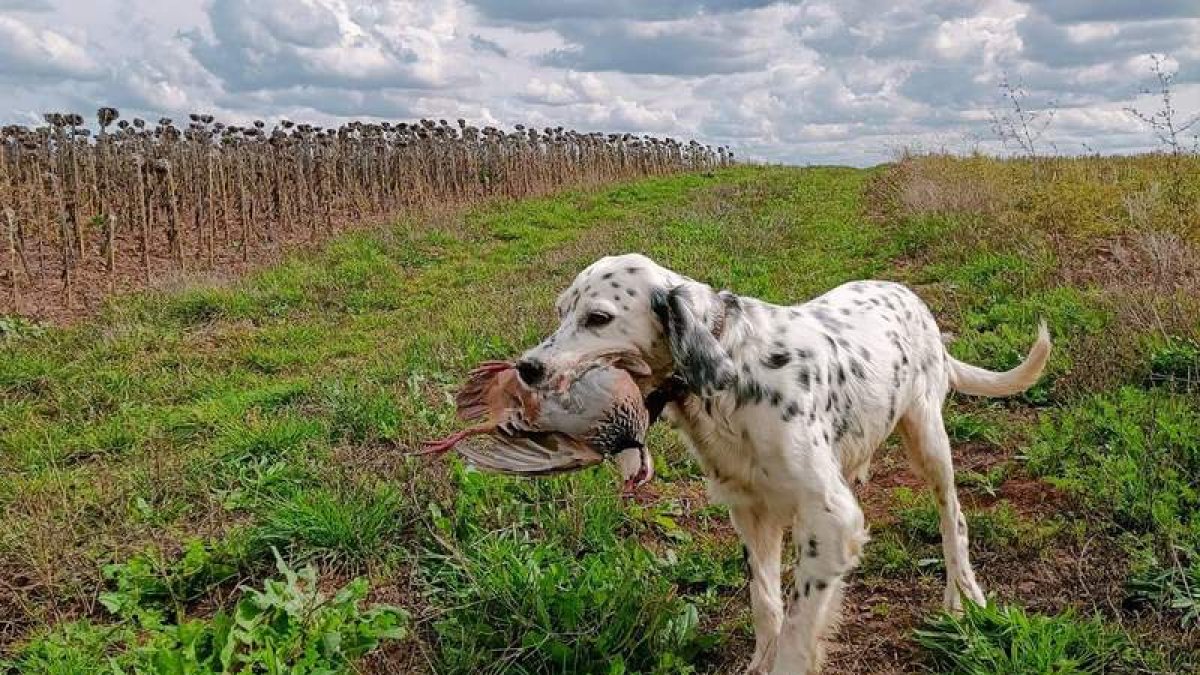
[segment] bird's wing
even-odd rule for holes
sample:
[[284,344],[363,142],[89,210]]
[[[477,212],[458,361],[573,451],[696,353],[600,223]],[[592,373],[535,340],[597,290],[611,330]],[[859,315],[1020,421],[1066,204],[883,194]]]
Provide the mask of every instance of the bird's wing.
[[549,475],[577,470],[602,462],[604,457],[578,440],[560,433],[537,433],[526,436],[515,436],[497,433],[460,445],[458,449],[459,455],[478,468],[501,473],[530,476]]
[[496,397],[496,388],[504,386],[503,374],[512,369],[512,364],[500,361],[487,361],[469,372],[467,381],[455,396],[458,418],[464,421],[480,421],[488,417]]

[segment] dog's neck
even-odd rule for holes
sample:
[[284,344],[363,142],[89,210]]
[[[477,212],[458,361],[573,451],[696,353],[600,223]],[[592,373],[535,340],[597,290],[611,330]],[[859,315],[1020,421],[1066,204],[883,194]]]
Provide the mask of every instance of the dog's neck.
[[[684,379],[672,370],[645,396],[645,404],[650,414],[651,425],[658,420],[667,404],[683,402],[691,393]],[[737,297],[729,292],[718,293],[710,291],[712,300],[712,311],[705,313],[709,327],[714,338],[720,342],[731,319],[731,310],[740,310]]]

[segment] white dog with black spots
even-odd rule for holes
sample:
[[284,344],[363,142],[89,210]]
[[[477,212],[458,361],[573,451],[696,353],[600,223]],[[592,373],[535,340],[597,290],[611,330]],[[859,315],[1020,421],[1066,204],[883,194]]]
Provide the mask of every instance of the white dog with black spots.
[[[947,353],[934,317],[921,299],[902,284],[880,281],[852,281],[801,305],[781,306],[715,289],[662,267],[643,255],[631,254],[600,259],[579,274],[556,302],[560,323],[554,334],[522,356],[517,369],[528,385],[598,355],[624,350],[642,356],[653,372],[639,384],[649,393],[673,375],[686,382],[686,393],[666,406],[665,417],[679,430],[705,474],[712,499],[727,505],[748,557],[756,649],[746,672],[800,674],[818,672],[823,658],[823,640],[839,617],[844,576],[857,564],[868,536],[862,511],[850,487],[850,480],[866,481],[872,454],[894,430],[898,430],[912,467],[932,487],[938,504],[947,578],[943,604],[949,610],[960,610],[962,593],[978,604],[986,601],[969,561],[967,527],[955,490],[950,444],[941,413],[949,390],[975,395],[1004,396],[1022,392],[1037,382],[1052,348],[1044,323],[1027,358],[1014,369],[1000,374],[961,362]],[[786,528],[791,528],[796,549],[795,590],[785,607],[781,585],[782,547]]]

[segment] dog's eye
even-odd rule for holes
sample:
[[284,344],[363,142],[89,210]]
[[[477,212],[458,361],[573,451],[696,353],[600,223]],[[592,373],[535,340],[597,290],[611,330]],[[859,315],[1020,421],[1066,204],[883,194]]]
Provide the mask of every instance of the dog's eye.
[[586,316],[584,324],[586,328],[598,328],[608,324],[612,321],[613,317],[612,315],[601,311],[593,311]]

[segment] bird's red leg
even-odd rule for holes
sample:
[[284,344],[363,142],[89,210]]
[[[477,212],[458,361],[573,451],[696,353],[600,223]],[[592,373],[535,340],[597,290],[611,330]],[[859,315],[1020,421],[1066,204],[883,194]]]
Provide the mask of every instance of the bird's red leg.
[[492,425],[478,425],[460,431],[438,440],[424,442],[422,449],[416,453],[418,455],[443,454],[451,449],[460,442],[472,436],[487,433],[493,429]]
[[634,497],[637,489],[636,479],[632,477],[624,481],[622,489],[621,496],[626,498],[630,498]]

